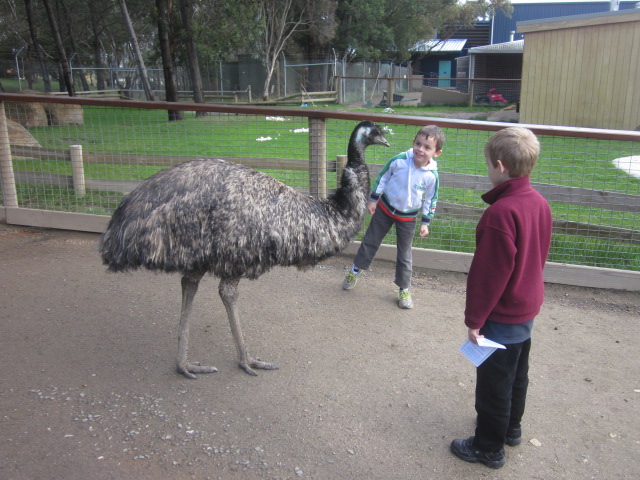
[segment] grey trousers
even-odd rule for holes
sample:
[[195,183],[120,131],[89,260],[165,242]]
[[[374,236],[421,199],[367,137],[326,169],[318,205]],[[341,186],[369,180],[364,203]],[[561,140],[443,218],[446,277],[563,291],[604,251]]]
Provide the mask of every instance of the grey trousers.
[[354,264],[357,268],[367,270],[370,266],[385,236],[395,223],[397,239],[397,253],[395,279],[394,282],[398,287],[403,289],[410,288],[411,284],[412,268],[412,244],[416,226],[416,220],[408,222],[404,222],[396,220],[385,213],[378,207],[373,216],[357,253],[354,259]]

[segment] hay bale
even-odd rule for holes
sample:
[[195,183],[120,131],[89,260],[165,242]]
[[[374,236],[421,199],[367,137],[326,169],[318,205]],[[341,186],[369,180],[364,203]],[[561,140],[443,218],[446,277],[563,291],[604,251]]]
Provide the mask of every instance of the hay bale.
[[82,106],[69,104],[44,104],[44,107],[48,116],[49,124],[53,126],[74,125],[83,125],[84,123],[83,111]]
[[5,108],[6,115],[8,120],[11,120],[27,128],[33,127],[46,126],[48,125],[48,121],[47,114],[42,104],[38,103],[6,102]]
[[23,126],[16,122],[9,119],[7,121],[9,140],[10,145],[28,146],[37,147],[41,147],[41,145]]
[[[84,125],[83,109],[80,105],[43,103],[7,102],[6,114],[8,118],[17,122],[27,128],[39,126],[43,126],[52,125],[56,126],[69,125]],[[43,92],[28,90],[23,90],[19,93],[26,94],[43,95]]]

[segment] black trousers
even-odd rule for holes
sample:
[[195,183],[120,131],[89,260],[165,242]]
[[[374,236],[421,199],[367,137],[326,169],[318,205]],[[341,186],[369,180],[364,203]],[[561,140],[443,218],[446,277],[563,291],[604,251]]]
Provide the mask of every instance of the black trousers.
[[531,338],[521,343],[507,344],[505,350],[498,349],[481,364],[477,369],[476,397],[475,404],[477,415],[477,425],[475,435],[474,444],[483,450],[493,452],[500,450],[503,446],[507,432],[520,427],[520,423],[524,413],[528,384],[529,355],[531,346]]

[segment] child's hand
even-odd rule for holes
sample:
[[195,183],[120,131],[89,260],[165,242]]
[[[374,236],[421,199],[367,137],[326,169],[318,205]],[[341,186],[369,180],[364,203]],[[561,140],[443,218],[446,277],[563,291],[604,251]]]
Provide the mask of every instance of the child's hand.
[[375,213],[377,205],[377,202],[375,201],[369,201],[367,207],[368,212],[372,215]]
[[427,224],[422,224],[420,228],[420,237],[425,237],[429,235],[429,229]]
[[477,338],[484,338],[484,335],[480,335],[479,331],[481,330],[477,329],[473,329],[469,328],[468,331],[468,337],[471,342],[477,345]]

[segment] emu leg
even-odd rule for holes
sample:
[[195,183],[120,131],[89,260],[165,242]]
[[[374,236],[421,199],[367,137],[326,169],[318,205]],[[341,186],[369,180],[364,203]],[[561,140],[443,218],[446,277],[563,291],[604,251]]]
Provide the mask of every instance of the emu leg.
[[204,275],[200,273],[184,274],[181,280],[182,290],[182,303],[179,333],[179,340],[177,364],[177,371],[182,374],[191,379],[196,379],[195,373],[212,373],[217,371],[217,368],[210,366],[202,366],[198,363],[191,363],[187,361],[189,334],[189,317],[191,312],[193,300],[198,290],[199,282]]
[[257,373],[251,368],[274,370],[279,368],[276,364],[260,361],[260,359],[249,356],[245,344],[244,339],[239,320],[236,306],[238,295],[237,289],[239,282],[239,278],[221,279],[219,286],[219,294],[226,308],[233,336],[236,346],[238,354],[240,367],[247,373],[256,377]]

